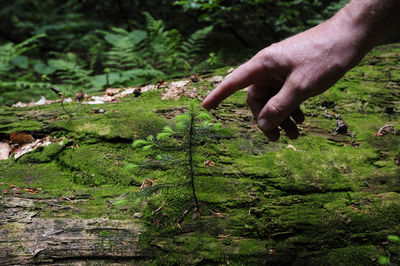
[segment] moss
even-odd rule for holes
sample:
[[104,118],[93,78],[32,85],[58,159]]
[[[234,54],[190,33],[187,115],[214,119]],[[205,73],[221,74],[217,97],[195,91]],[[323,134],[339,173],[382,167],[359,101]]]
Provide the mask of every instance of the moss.
[[[256,127],[249,110],[245,108],[245,92],[236,93],[211,113],[215,120],[234,130],[234,136],[199,148],[196,185],[201,203],[202,216],[192,219],[193,209],[189,188],[172,189],[141,201],[134,196],[145,178],[154,179],[159,183],[173,181],[186,173],[180,169],[151,169],[141,172],[131,166],[149,159],[145,153],[131,148],[131,140],[157,133],[166,124],[172,125],[171,115],[184,109],[190,99],[160,101],[160,91],[147,92],[138,97],[125,97],[120,103],[100,105],[104,113],[94,112],[99,106],[66,104],[66,108],[75,115],[71,120],[58,105],[18,109],[0,108],[0,133],[7,139],[9,133],[17,130],[40,135],[50,133],[57,138],[65,136],[70,142],[66,147],[54,144],[25,155],[17,162],[11,159],[0,162],[0,185],[5,197],[15,195],[11,185],[23,188],[42,188],[36,195],[22,190],[17,196],[57,200],[58,208],[40,200],[33,206],[41,217],[73,217],[86,218],[103,217],[127,220],[139,211],[148,231],[141,235],[141,245],[156,257],[149,259],[148,264],[190,264],[275,265],[372,265],[380,263],[378,258],[390,256],[390,263],[399,265],[400,251],[398,245],[386,239],[391,235],[400,235],[400,185],[398,164],[400,143],[398,135],[373,136],[375,132],[386,123],[392,124],[396,130],[400,128],[397,89],[400,78],[398,60],[399,47],[376,49],[331,89],[322,95],[308,100],[303,106],[307,120],[301,127],[301,137],[293,142],[283,135],[277,143],[270,143]],[[214,86],[205,79],[193,84],[203,97]],[[349,135],[335,134],[336,120],[341,118],[348,124]],[[111,248],[118,243],[109,240],[113,233],[105,230],[96,233],[104,237],[103,248]],[[206,160],[216,162],[213,167],[201,164]],[[211,74],[226,75],[226,68]],[[392,77],[388,81],[388,70]]]
[[65,144],[54,143],[47,146],[38,148],[32,152],[25,155],[19,159],[18,163],[41,163],[50,162],[64,149],[65,145]]
[[132,158],[133,151],[129,144],[114,145],[103,143],[98,143],[100,144],[88,145],[84,144],[78,148],[68,149],[61,154],[59,159],[61,163],[73,171],[75,175],[73,179],[75,183],[93,186],[104,184],[119,184],[123,185],[134,184],[139,184],[139,181],[135,180],[134,174],[130,170],[123,167],[125,163]]
[[[339,265],[343,266],[352,265],[372,265],[377,264],[380,253],[376,247],[371,245],[366,245],[364,246],[351,246],[343,248],[333,249],[325,253],[320,254],[316,257],[305,260],[309,265]],[[301,259],[297,265],[301,265],[304,263]]]

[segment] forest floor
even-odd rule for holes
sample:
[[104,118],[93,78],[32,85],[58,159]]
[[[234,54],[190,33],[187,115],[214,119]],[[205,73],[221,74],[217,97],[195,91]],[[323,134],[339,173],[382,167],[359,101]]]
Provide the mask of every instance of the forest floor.
[[[228,67],[209,73],[143,86],[152,90],[120,97],[98,95],[103,104],[64,103],[64,108],[58,103],[41,106],[13,107],[0,107],[0,151],[12,141],[11,146],[17,152],[8,159],[0,160],[0,265],[39,263],[57,265],[181,264],[264,265],[359,265],[400,264],[400,127],[400,43],[377,47],[332,88],[324,94],[309,100],[302,107],[307,119],[300,129],[300,138],[293,141],[284,136],[276,143],[269,142],[257,128],[245,103],[245,91],[239,91],[210,113],[213,119],[234,132],[232,137],[219,139],[214,143],[207,143],[198,150],[196,180],[201,216],[195,217],[190,201],[186,201],[182,195],[172,192],[159,193],[151,199],[139,201],[134,196],[141,186],[176,178],[177,169],[158,169],[139,171],[133,165],[146,160],[147,152],[132,148],[132,141],[157,133],[166,125],[174,126],[176,114],[185,113],[192,98],[200,100],[229,72]],[[35,138],[37,148],[15,159],[25,139]]]

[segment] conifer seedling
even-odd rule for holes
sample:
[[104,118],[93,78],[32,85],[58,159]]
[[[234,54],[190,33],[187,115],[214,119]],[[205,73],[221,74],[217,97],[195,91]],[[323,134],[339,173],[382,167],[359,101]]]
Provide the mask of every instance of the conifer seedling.
[[[161,132],[155,137],[151,135],[144,139],[135,140],[132,147],[150,151],[154,151],[158,154],[155,159],[141,165],[141,167],[150,168],[162,168],[169,167],[180,168],[184,170],[182,175],[178,181],[162,184],[158,182],[144,188],[138,193],[138,197],[149,196],[161,190],[167,190],[175,188],[179,186],[184,186],[191,190],[191,194],[195,210],[195,214],[200,214],[199,201],[196,194],[196,169],[199,162],[199,157],[197,153],[197,148],[207,142],[213,141],[218,138],[231,136],[231,131],[218,123],[211,123],[209,114],[204,112],[199,112],[195,106],[194,102],[190,103],[189,111],[185,114],[176,116],[176,127],[165,126]],[[179,159],[166,153],[180,154]]]

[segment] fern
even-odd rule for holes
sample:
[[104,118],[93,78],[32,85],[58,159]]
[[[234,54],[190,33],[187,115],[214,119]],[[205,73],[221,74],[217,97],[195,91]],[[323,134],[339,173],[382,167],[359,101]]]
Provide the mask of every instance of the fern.
[[181,47],[182,53],[183,58],[188,61],[193,61],[193,59],[195,59],[199,52],[201,52],[203,47],[205,38],[208,36],[213,29],[213,26],[209,26],[204,28],[197,31],[191,35],[187,41],[184,41]]
[[112,46],[110,50],[106,53],[107,62],[106,60],[105,66],[109,67],[113,71],[129,70],[136,67],[142,67],[143,65],[141,56],[136,52],[137,45],[139,45],[147,36],[146,31],[136,30],[129,32],[121,28],[114,27],[111,32],[102,32],[106,41]]
[[19,64],[12,63],[16,58],[26,52],[35,48],[37,40],[46,36],[45,34],[38,34],[18,44],[8,43],[4,44],[0,46],[0,77],[5,76]]
[[55,75],[60,82],[69,84],[73,85],[88,86],[90,81],[89,76],[92,71],[85,70],[82,66],[75,62],[64,59],[53,59],[48,62],[50,66],[52,66],[56,70]]

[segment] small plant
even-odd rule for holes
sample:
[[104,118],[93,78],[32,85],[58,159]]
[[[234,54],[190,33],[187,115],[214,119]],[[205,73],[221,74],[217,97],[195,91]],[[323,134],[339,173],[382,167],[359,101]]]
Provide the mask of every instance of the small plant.
[[[144,140],[142,139],[133,141],[133,147],[137,148],[141,148],[146,151],[156,151],[155,159],[150,160],[141,165],[141,167],[148,168],[159,168],[163,169],[173,167],[178,170],[180,168],[184,170],[183,176],[179,177],[173,182],[160,184],[152,182],[150,185],[142,186],[142,190],[138,193],[138,197],[149,196],[161,190],[166,190],[180,186],[185,186],[191,190],[191,194],[195,209],[196,214],[200,214],[199,201],[196,194],[196,187],[195,183],[196,175],[196,168],[198,164],[198,159],[197,148],[207,142],[214,140],[218,137],[230,136],[230,130],[224,128],[219,124],[211,124],[210,117],[207,113],[199,113],[192,101],[188,113],[183,115],[176,116],[176,126],[173,128],[166,125],[161,132],[155,137],[151,135]],[[164,154],[159,154],[159,152],[169,153],[168,155]]]
[[207,61],[211,67],[212,66],[217,65],[217,63],[218,63],[216,54],[214,52],[210,52],[212,53],[209,53],[209,59],[208,57]]
[[381,265],[391,265],[390,251],[389,253],[389,251],[391,246],[395,246],[400,244],[400,237],[396,235],[388,235],[387,238],[388,241],[384,244],[388,244],[389,245],[384,248],[387,254],[387,256],[382,256],[381,254],[378,258],[378,263]]

